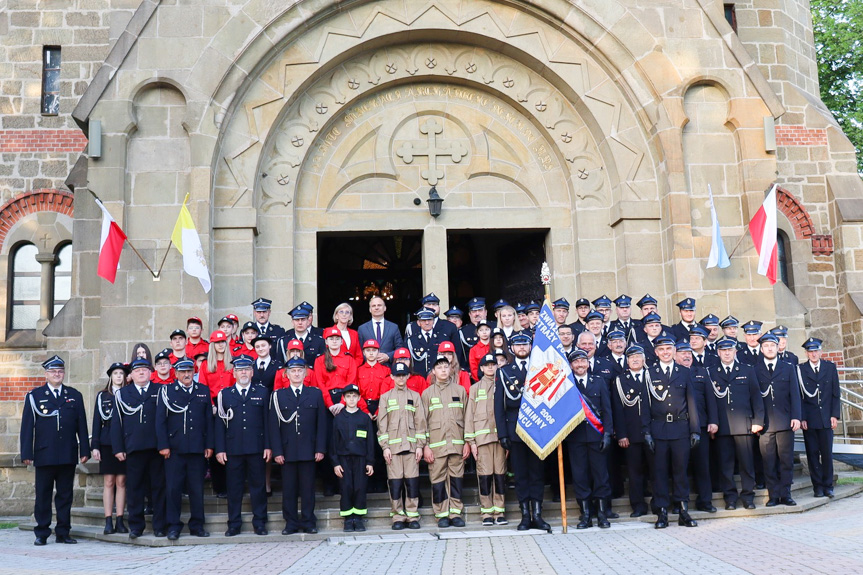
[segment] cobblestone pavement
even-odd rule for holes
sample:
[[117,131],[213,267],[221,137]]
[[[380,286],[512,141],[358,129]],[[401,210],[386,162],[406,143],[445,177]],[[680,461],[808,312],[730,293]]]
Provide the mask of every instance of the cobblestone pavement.
[[82,540],[75,546],[56,545],[52,539],[47,547],[33,547],[33,533],[10,529],[0,531],[0,574],[53,574],[232,575],[236,573],[356,574],[361,573],[412,575],[460,573],[464,575],[604,573],[644,574],[649,573],[721,574],[756,573],[760,575],[786,573],[863,573],[863,495],[856,495],[804,513],[741,519],[706,520],[693,530],[674,525],[663,531],[654,530],[650,524],[633,523],[614,525],[608,530],[592,530],[552,535],[477,537],[473,534],[448,533],[448,540],[428,536],[418,541],[395,543],[334,544],[326,541],[290,543],[230,544],[164,548],[145,548]]

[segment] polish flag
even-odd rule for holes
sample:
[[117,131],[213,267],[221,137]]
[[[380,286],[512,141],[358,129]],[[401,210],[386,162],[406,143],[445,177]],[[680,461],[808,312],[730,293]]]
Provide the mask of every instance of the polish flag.
[[776,185],[774,184],[763,203],[749,224],[749,231],[759,256],[757,274],[766,276],[772,285],[776,283],[778,266],[777,225],[777,214]]
[[114,284],[122,250],[127,237],[99,199],[95,200],[101,210],[103,215],[101,233],[99,256],[97,273],[101,277]]

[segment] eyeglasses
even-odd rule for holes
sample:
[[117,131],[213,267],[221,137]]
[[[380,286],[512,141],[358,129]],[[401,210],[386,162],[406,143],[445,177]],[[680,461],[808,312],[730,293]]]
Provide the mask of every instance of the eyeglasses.
[[350,314],[351,312],[350,310],[346,310],[342,309],[344,310],[340,310],[336,313],[341,314]]

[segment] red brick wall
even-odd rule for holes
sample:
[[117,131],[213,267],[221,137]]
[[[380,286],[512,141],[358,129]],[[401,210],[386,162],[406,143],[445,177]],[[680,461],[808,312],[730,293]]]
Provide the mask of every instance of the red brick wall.
[[845,367],[844,357],[843,352],[837,351],[833,352],[824,352],[821,358],[835,363],[839,367]]
[[12,199],[0,208],[0,246],[2,246],[9,231],[20,219],[32,213],[49,211],[61,213],[73,217],[73,194],[64,191],[47,189],[39,189],[18,196]]
[[81,152],[87,144],[87,139],[80,130],[60,129],[21,129],[0,130],[0,152]]
[[778,187],[777,200],[777,207],[779,211],[785,215],[791,224],[794,230],[796,239],[806,239],[811,237],[814,233],[814,226],[811,218],[806,210],[802,205],[790,192]]
[[34,388],[42,385],[46,382],[44,376],[30,376],[26,377],[6,377],[0,378],[0,401],[22,401],[28,392]]
[[776,146],[827,146],[827,134],[826,129],[809,129],[803,126],[797,125],[780,125],[775,127]]

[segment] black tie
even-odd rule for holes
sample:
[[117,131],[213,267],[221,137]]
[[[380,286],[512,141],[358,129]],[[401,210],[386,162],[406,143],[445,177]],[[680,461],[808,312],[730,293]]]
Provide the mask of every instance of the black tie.
[[663,368],[664,374],[667,378],[668,377],[670,372],[670,368],[666,366],[666,367]]
[[819,366],[816,366],[814,370],[815,375],[817,376],[819,372]]
[[622,370],[623,366],[624,367],[623,357],[622,357],[618,359],[618,364]]
[[725,371],[726,375],[730,375],[731,371],[731,368],[729,367],[725,367]]
[[381,343],[382,336],[381,327],[381,322],[377,321],[376,324],[376,339],[379,344]]
[[262,371],[265,370],[265,361],[262,360],[259,365],[259,369]]
[[[524,360],[522,360],[519,362],[520,366],[520,370],[522,371],[526,371],[526,361]],[[817,369],[816,372],[817,374]]]
[[241,392],[243,400],[245,400],[246,396],[247,389],[242,387]]
[[772,363],[768,363],[768,371],[771,377],[773,377],[772,376],[774,372],[774,367]]
[[579,378],[578,380],[578,384],[581,389],[585,389],[585,384],[583,379]]
[[641,379],[641,374],[640,372],[635,375],[636,382],[639,384],[641,384],[642,380]]
[[145,388],[141,387],[142,388],[139,388],[140,395],[143,396],[145,392]]
[[59,399],[60,397],[60,390],[58,389],[54,389],[56,390],[53,390],[55,398],[55,399]]
[[623,324],[623,331],[628,332],[629,328],[628,322],[627,322]]
[[296,387],[298,388],[294,388],[295,396],[297,398],[299,398],[300,394],[300,388]]

